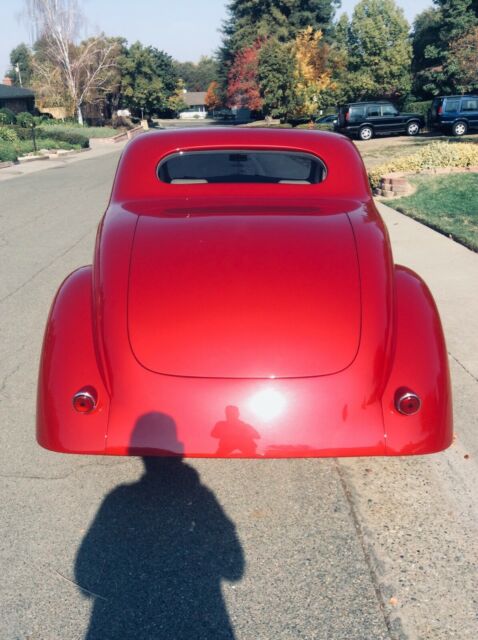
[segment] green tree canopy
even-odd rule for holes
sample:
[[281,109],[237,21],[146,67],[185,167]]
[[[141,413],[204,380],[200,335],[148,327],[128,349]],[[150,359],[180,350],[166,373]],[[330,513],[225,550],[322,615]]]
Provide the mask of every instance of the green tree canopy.
[[[413,39],[415,80],[414,85],[414,92],[422,98],[426,98],[439,94],[449,94],[459,89],[460,84],[459,73],[455,58],[455,51],[461,39],[468,39],[478,24],[478,0],[434,0],[435,7],[419,14],[415,20]],[[450,43],[455,43],[453,50]]]
[[355,98],[365,99],[383,97],[399,99],[407,95],[411,87],[411,45],[409,37],[409,26],[404,16],[403,10],[397,6],[393,0],[362,0],[356,6],[351,20],[349,34],[349,81],[353,87]]
[[122,101],[124,105],[139,113],[147,115],[165,113],[172,109],[170,100],[175,98],[178,82],[178,77],[173,65],[173,60],[168,54],[151,46],[144,47],[139,41],[130,46],[125,55],[122,56],[119,62],[121,71]]
[[217,62],[214,58],[203,55],[197,63],[189,62],[182,62],[174,61],[174,67],[177,74],[182,80],[187,91],[206,91],[212,82],[216,80],[218,73]]
[[13,84],[31,88],[33,71],[32,53],[29,47],[25,44],[21,43],[11,51],[10,56],[11,70],[7,73],[7,77],[11,78]]
[[293,43],[281,43],[274,39],[269,39],[261,49],[259,57],[258,79],[265,113],[274,117],[286,117],[297,112],[295,87],[296,83],[295,74],[295,60],[293,48]]

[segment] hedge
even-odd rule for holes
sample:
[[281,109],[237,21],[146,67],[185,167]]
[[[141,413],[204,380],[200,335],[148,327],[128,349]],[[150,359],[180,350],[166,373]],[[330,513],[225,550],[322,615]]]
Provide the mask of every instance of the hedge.
[[368,173],[369,178],[372,188],[378,188],[383,175],[394,172],[400,172],[411,173],[426,169],[450,167],[461,167],[478,166],[478,144],[461,142],[433,142],[412,155],[400,157],[392,161],[372,168]]

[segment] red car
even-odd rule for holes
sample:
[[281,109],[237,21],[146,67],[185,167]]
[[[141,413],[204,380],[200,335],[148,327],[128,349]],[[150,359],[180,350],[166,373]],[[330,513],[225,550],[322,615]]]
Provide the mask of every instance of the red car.
[[174,455],[196,457],[301,457],[426,454],[447,448],[452,438],[452,408],[447,355],[440,320],[432,296],[420,277],[405,267],[394,265],[387,232],[373,202],[364,166],[352,142],[336,134],[306,131],[213,128],[149,133],[129,143],[121,158],[109,205],[99,228],[93,263],[68,275],[54,300],[45,333],[38,388],[37,439],[42,446],[58,452],[123,455]]

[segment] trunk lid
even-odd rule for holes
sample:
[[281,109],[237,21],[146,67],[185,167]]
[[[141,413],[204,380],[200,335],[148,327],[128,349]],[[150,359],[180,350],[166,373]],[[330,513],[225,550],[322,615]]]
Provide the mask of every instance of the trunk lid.
[[331,374],[344,369],[354,360],[360,341],[361,304],[359,271],[353,233],[346,214],[324,215],[296,215],[292,212],[287,215],[262,214],[234,215],[182,215],[140,216],[137,226],[130,265],[128,304],[128,327],[131,347],[138,361],[147,369],[160,373],[179,376],[236,378],[270,378],[311,376]]

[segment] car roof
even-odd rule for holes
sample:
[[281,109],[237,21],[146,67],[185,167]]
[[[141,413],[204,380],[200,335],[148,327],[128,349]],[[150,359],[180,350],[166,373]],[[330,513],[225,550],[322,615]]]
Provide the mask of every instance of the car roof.
[[[353,198],[364,201],[370,199],[368,180],[361,157],[353,143],[347,138],[336,133],[290,129],[221,127],[209,127],[198,129],[174,129],[144,133],[129,142],[122,155],[114,183],[111,202],[120,202],[139,199],[155,199],[164,195],[179,197],[196,195],[203,192],[209,196],[227,190],[231,195],[244,194],[244,185],[218,185],[210,184],[187,186],[160,184],[157,175],[157,168],[162,159],[171,154],[196,151],[263,150],[281,152],[306,152],[317,156],[327,167],[327,179],[317,185],[312,185],[309,192],[322,185],[321,194],[326,197]],[[271,185],[260,185],[248,184],[247,192],[263,196],[269,194]],[[347,172],[348,180],[343,180],[343,172]],[[272,185],[273,192],[277,194],[277,186]],[[286,188],[280,191],[286,195]]]
[[471,98],[478,98],[478,94],[474,93],[476,94],[464,94],[456,95],[436,96],[433,100],[440,99],[450,99]]
[[370,100],[366,101],[352,102],[345,103],[340,106],[353,106],[357,105],[378,104],[393,104],[391,101],[387,100]]

